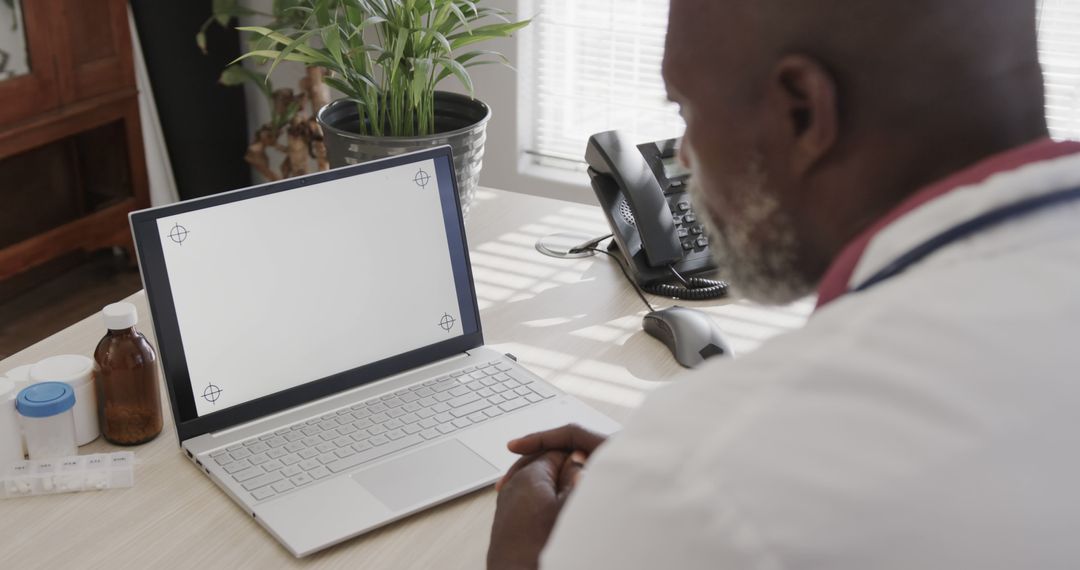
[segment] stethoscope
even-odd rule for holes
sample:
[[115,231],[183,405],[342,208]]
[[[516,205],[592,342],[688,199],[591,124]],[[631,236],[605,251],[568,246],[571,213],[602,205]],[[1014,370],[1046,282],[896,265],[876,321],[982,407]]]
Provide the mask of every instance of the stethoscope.
[[1029,216],[1034,214],[1068,202],[1080,201],[1080,188],[1076,188],[1035,197],[1012,203],[987,212],[943,232],[933,237],[901,256],[860,284],[849,289],[852,294],[865,291],[900,274],[932,254],[958,241],[1001,225],[1006,222]]

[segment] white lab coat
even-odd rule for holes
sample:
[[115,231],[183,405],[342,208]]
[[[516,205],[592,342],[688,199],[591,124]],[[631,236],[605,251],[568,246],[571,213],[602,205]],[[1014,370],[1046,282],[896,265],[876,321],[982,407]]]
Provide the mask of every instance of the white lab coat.
[[[544,569],[736,569],[909,570],[1080,569],[1080,205],[1072,203],[979,234],[952,245],[869,292],[845,296],[816,313],[804,329],[773,340],[754,353],[733,362],[715,362],[657,392],[590,461],[584,479],[564,509],[541,562]],[[1080,154],[1004,172],[977,186],[958,189],[911,212],[876,236],[860,261],[852,282],[857,284],[928,237],[990,209],[1027,197],[1080,186]]]

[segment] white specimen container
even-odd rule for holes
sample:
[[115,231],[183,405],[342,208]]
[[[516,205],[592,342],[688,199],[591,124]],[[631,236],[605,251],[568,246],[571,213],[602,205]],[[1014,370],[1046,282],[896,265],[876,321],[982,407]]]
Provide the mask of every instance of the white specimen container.
[[9,466],[24,459],[23,445],[21,431],[15,406],[15,399],[17,395],[14,383],[5,377],[0,377],[0,471]]
[[60,355],[47,358],[32,366],[30,373],[31,384],[43,382],[63,382],[68,384],[75,390],[76,404],[73,410],[76,429],[76,443],[80,446],[90,443],[99,437],[100,433],[94,378],[94,363],[91,358],[81,355]]
[[[6,377],[14,383],[14,398],[25,388],[31,385],[30,372],[32,365],[24,365],[12,369],[5,373]],[[21,433],[21,426],[20,426],[21,452],[24,458],[27,453],[25,442]]]
[[18,395],[16,405],[26,442],[30,460],[62,458],[77,455],[77,449],[73,408],[76,404],[75,390],[67,383],[59,382],[43,382],[24,389]]

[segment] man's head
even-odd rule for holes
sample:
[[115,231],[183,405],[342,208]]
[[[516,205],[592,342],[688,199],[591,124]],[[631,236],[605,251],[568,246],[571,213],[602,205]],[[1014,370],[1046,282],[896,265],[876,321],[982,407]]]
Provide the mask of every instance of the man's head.
[[694,200],[710,228],[721,269],[741,293],[760,302],[786,302],[810,293],[840,249],[866,227],[920,187],[991,154],[1046,135],[1041,72],[1038,63],[1035,30],[1035,0],[816,0],[810,3],[781,0],[672,0],[664,73],[670,97],[680,105],[687,124],[682,155],[693,170]]

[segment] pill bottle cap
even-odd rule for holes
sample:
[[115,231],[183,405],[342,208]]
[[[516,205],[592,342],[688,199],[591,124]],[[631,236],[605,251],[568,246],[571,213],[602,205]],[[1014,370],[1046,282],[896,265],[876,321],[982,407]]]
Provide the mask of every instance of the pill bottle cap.
[[36,418],[50,417],[70,410],[75,405],[75,396],[74,389],[66,383],[60,382],[43,382],[23,389],[18,395],[16,407],[21,416]]
[[30,371],[30,379],[32,383],[45,382],[49,381],[64,382],[76,387],[92,381],[93,360],[86,356],[80,355],[60,355],[47,358],[34,365]]
[[102,311],[105,327],[110,330],[124,330],[135,326],[138,321],[137,309],[133,304],[126,302],[121,302],[108,305]]

